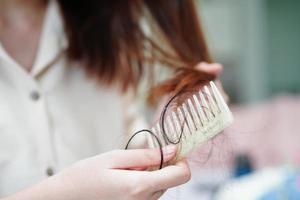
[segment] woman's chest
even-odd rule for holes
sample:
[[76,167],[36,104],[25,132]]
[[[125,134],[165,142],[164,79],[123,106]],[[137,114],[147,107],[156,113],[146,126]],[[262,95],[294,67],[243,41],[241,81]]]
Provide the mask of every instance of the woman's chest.
[[28,89],[26,83],[22,89],[21,80],[17,80],[18,84],[0,84],[0,165],[7,163],[13,164],[18,159],[37,164],[46,163],[53,165],[57,165],[57,168],[61,168],[77,160],[113,149],[121,146],[125,132],[124,127],[124,109],[123,100],[120,94],[115,90],[98,87],[93,81],[89,81],[83,73],[76,69],[71,70],[62,66],[53,66],[45,76],[36,81],[36,89]]

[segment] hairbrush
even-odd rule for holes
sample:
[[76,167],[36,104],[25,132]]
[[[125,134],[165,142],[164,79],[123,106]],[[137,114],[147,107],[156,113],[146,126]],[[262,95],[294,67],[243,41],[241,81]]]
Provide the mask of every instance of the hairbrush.
[[160,148],[161,152],[161,161],[160,168],[162,168],[164,162],[163,160],[162,147],[172,144],[177,145],[177,152],[175,158],[166,164],[172,163],[183,158],[190,152],[200,145],[206,142],[218,134],[233,122],[233,116],[221,94],[212,80],[210,83],[203,86],[200,90],[193,93],[183,100],[181,104],[174,107],[170,107],[171,102],[181,94],[179,93],[169,100],[162,112],[160,120],[149,130],[142,130],[135,133],[128,143],[126,149],[132,138],[137,134],[143,132],[149,133],[147,136],[147,143],[150,148]]

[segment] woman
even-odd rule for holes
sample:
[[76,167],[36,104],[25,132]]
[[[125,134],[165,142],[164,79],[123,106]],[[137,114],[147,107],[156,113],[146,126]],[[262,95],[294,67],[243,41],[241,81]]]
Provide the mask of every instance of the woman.
[[[152,96],[166,95],[183,87],[191,87],[217,76],[222,68],[216,64],[197,64],[203,61],[210,61],[203,37],[200,30],[192,0],[134,0],[130,1],[114,0],[106,1],[27,0],[1,0],[0,5],[0,123],[0,192],[1,200],[26,199],[89,199],[158,199],[166,189],[185,183],[190,177],[190,171],[185,160],[157,171],[150,172],[138,170],[158,165],[160,161],[159,151],[146,149],[134,150],[111,150],[118,148],[124,132],[132,133],[141,126],[136,107],[131,98],[145,72],[153,75],[152,69],[156,62],[169,66],[174,72],[172,79],[159,85],[152,90]],[[166,161],[172,159],[176,151],[176,147],[168,146],[163,149]]]

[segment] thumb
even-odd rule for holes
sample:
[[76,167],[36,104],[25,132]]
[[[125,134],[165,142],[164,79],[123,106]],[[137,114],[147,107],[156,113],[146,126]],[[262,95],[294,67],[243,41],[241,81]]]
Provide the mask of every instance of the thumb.
[[[118,150],[112,151],[106,154],[106,158],[109,166],[108,165],[109,168],[118,169],[126,169],[145,168],[159,165],[161,162],[161,156],[160,149],[158,148],[155,148],[151,149],[138,149],[122,150]],[[164,147],[163,148],[162,150],[163,154],[164,162],[170,161],[176,154],[177,149],[175,145],[169,145]]]

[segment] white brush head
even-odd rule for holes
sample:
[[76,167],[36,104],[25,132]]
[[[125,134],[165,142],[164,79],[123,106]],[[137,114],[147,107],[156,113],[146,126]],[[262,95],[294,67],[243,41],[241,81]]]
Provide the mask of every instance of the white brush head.
[[[180,138],[180,142],[178,144],[178,150],[176,160],[180,159],[186,156],[187,154],[198,146],[204,143],[218,134],[233,122],[233,116],[226,103],[213,81],[211,81],[209,85],[204,86],[201,90],[185,100],[181,105],[177,107],[176,111],[170,112],[172,113],[166,116],[165,115],[164,126],[166,136],[163,136],[162,128],[160,122],[156,124],[155,128],[152,129],[161,141],[164,146],[170,144],[170,141],[175,141]],[[150,141],[151,146],[156,146],[153,141]],[[181,133],[183,137],[180,137]]]

